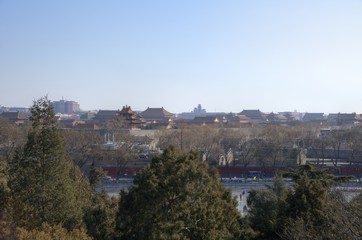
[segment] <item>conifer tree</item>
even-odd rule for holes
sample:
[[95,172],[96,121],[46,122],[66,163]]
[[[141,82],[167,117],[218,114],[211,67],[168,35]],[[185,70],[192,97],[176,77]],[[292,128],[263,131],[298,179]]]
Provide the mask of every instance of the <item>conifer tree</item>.
[[[331,195],[333,192],[332,186],[338,182],[348,180],[348,178],[338,178],[333,175],[329,174],[323,169],[318,169],[310,165],[301,165],[298,169],[291,171],[288,175],[293,178],[294,182],[293,187],[293,191],[290,191],[286,199],[286,203],[284,215],[285,223],[283,231],[281,235],[283,239],[341,239],[334,234],[339,231],[337,229],[344,227],[345,223],[339,219],[345,214],[332,209],[336,207],[335,201]],[[344,240],[349,238],[343,237]]]
[[82,209],[88,188],[87,183],[81,173],[73,164],[66,152],[63,140],[56,126],[53,109],[51,104],[46,96],[35,101],[31,109],[31,117],[32,127],[28,135],[27,142],[23,148],[18,149],[10,166],[10,188],[12,192],[13,212],[14,221],[16,226],[23,227],[30,230],[35,228],[39,228],[43,223],[54,224],[62,224],[64,228],[71,229],[78,227],[81,223],[83,214]]
[[337,182],[349,180],[349,177],[338,178],[328,173],[324,170],[316,168],[310,165],[302,165],[295,169],[290,171],[284,175],[292,178],[294,182],[291,188],[287,189],[277,181],[274,187],[264,190],[252,190],[249,195],[248,200],[249,209],[247,217],[242,220],[242,224],[243,240],[282,239],[288,240],[323,239],[360,239],[361,233],[361,218],[360,214],[361,207],[358,203],[357,197],[350,203],[344,199],[343,193],[336,191],[333,187]]
[[48,224],[44,223],[45,224],[42,224],[41,228],[36,230],[27,230],[22,228],[18,228],[17,231],[17,240],[92,240],[92,238],[87,235],[84,229],[75,229],[71,231],[68,231],[60,225],[56,225],[52,226]]
[[231,193],[224,188],[217,172],[209,169],[207,165],[200,160],[198,154],[191,152],[187,154],[179,155],[175,148],[169,147],[164,151],[163,155],[153,158],[151,165],[136,177],[133,187],[128,191],[122,191],[120,195],[119,211],[117,218],[117,228],[120,239],[194,239],[200,240],[205,239],[209,240],[216,239],[236,239],[240,233],[239,222],[240,215],[236,207],[236,200],[232,198]]
[[[268,185],[266,190],[260,190],[252,189],[250,192],[247,200],[249,209],[247,217],[241,221],[248,224],[243,224],[243,233],[247,230],[255,235],[250,239],[278,239],[278,233],[282,227],[284,219],[284,210],[286,202],[287,194],[290,193],[281,177],[277,177],[275,182],[273,186],[269,187]],[[246,235],[243,239],[248,239]]]
[[0,160],[0,239],[2,239],[6,237],[10,234],[10,225],[9,214],[10,206],[9,208],[10,202],[10,193],[7,182],[8,180],[8,175],[6,169],[6,162]]
[[87,228],[87,232],[89,236],[90,236],[95,240],[109,240],[113,239],[115,227],[115,223],[118,204],[118,199],[114,197],[110,197],[104,190],[100,192],[94,192],[92,198],[92,202],[91,206],[87,209],[84,222],[85,222]]
[[101,185],[101,177],[106,175],[105,171],[99,168],[92,167],[90,171],[89,180],[91,186],[93,191],[90,206],[86,210],[84,221],[87,228],[87,233],[95,240],[109,240],[113,239],[115,227],[115,223],[117,210],[118,206],[118,200],[114,197],[110,197],[105,190],[99,192],[95,189]]

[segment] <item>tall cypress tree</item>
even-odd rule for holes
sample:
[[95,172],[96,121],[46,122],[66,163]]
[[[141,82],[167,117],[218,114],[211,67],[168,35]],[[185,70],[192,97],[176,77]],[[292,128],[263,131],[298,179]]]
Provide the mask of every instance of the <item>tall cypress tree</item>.
[[82,218],[82,198],[78,195],[77,184],[79,181],[79,174],[66,152],[63,140],[60,135],[56,126],[53,109],[51,103],[46,97],[34,101],[31,111],[32,128],[28,134],[28,138],[25,146],[17,151],[10,167],[10,187],[12,192],[14,207],[14,220],[16,225],[29,229],[38,228],[44,223],[55,224],[61,224],[69,230],[80,225]]

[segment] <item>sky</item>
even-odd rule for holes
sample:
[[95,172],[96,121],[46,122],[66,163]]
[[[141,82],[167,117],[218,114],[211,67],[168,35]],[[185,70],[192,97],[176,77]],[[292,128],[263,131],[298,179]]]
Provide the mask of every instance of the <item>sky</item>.
[[78,102],[82,110],[116,110],[127,104],[135,110],[143,111],[148,107],[163,107],[170,112],[177,113],[190,111],[199,104],[209,112],[240,112],[244,109],[259,109],[264,112],[277,112],[288,111],[333,113],[342,112],[353,112],[362,113],[362,0],[170,0],[166,1],[156,0],[112,0],[99,1],[93,0],[64,0],[60,1],[38,0],[0,0],[0,105],[8,107],[29,107],[35,99],[46,96],[53,101],[64,99]]

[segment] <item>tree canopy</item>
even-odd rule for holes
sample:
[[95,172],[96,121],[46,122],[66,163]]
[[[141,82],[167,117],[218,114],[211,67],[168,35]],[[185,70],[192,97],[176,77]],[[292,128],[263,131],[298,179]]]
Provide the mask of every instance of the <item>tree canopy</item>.
[[248,202],[250,210],[246,218],[242,220],[242,232],[244,233],[242,239],[252,239],[256,240],[267,239],[314,239],[359,239],[361,235],[361,230],[362,219],[360,215],[361,205],[358,199],[361,199],[361,194],[351,201],[346,200],[343,193],[337,191],[333,188],[334,184],[341,180],[326,172],[309,165],[301,165],[296,169],[291,171],[286,175],[292,178],[294,182],[291,188],[285,188],[278,180],[272,188],[265,190],[252,190],[249,195]]
[[81,224],[84,204],[86,204],[89,191],[87,181],[77,167],[73,165],[65,149],[64,142],[56,127],[52,105],[46,97],[36,100],[31,108],[31,114],[32,127],[28,135],[27,142],[23,148],[18,149],[13,160],[10,165],[10,180],[9,182],[12,194],[14,217],[17,226],[23,227],[31,229],[40,227],[43,223],[56,224],[60,224],[69,229],[73,229]]
[[174,147],[168,147],[161,156],[154,157],[150,166],[137,176],[132,187],[127,191],[122,191],[120,195],[119,211],[117,217],[117,227],[119,239],[206,239],[235,239],[239,234],[239,221],[240,215],[236,208],[237,202],[232,197],[231,192],[224,188],[216,171],[208,168],[206,164],[202,163],[198,155],[194,152],[179,154]]

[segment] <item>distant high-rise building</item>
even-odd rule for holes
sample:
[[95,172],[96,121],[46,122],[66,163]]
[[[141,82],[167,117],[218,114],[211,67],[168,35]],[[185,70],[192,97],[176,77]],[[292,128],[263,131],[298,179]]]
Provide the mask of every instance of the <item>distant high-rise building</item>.
[[204,108],[203,110],[201,104],[198,104],[197,108],[194,108],[194,109],[193,113],[196,114],[205,114],[206,112],[206,111]]
[[195,118],[196,117],[217,116],[215,115],[225,115],[225,113],[221,112],[208,112],[204,109],[202,108],[201,104],[198,104],[197,107],[195,107],[193,111],[189,112],[184,112],[177,114],[177,118],[180,119],[188,119],[190,120]]
[[73,101],[70,101],[64,100],[63,99],[59,101],[53,101],[52,103],[54,110],[55,113],[70,114],[81,111],[80,110],[80,106],[77,102]]
[[65,100],[61,100],[59,101],[53,101],[52,103],[54,110],[55,113],[65,113]]
[[66,101],[65,104],[65,111],[66,113],[70,113],[79,112],[80,110],[80,106],[77,102],[73,101]]

